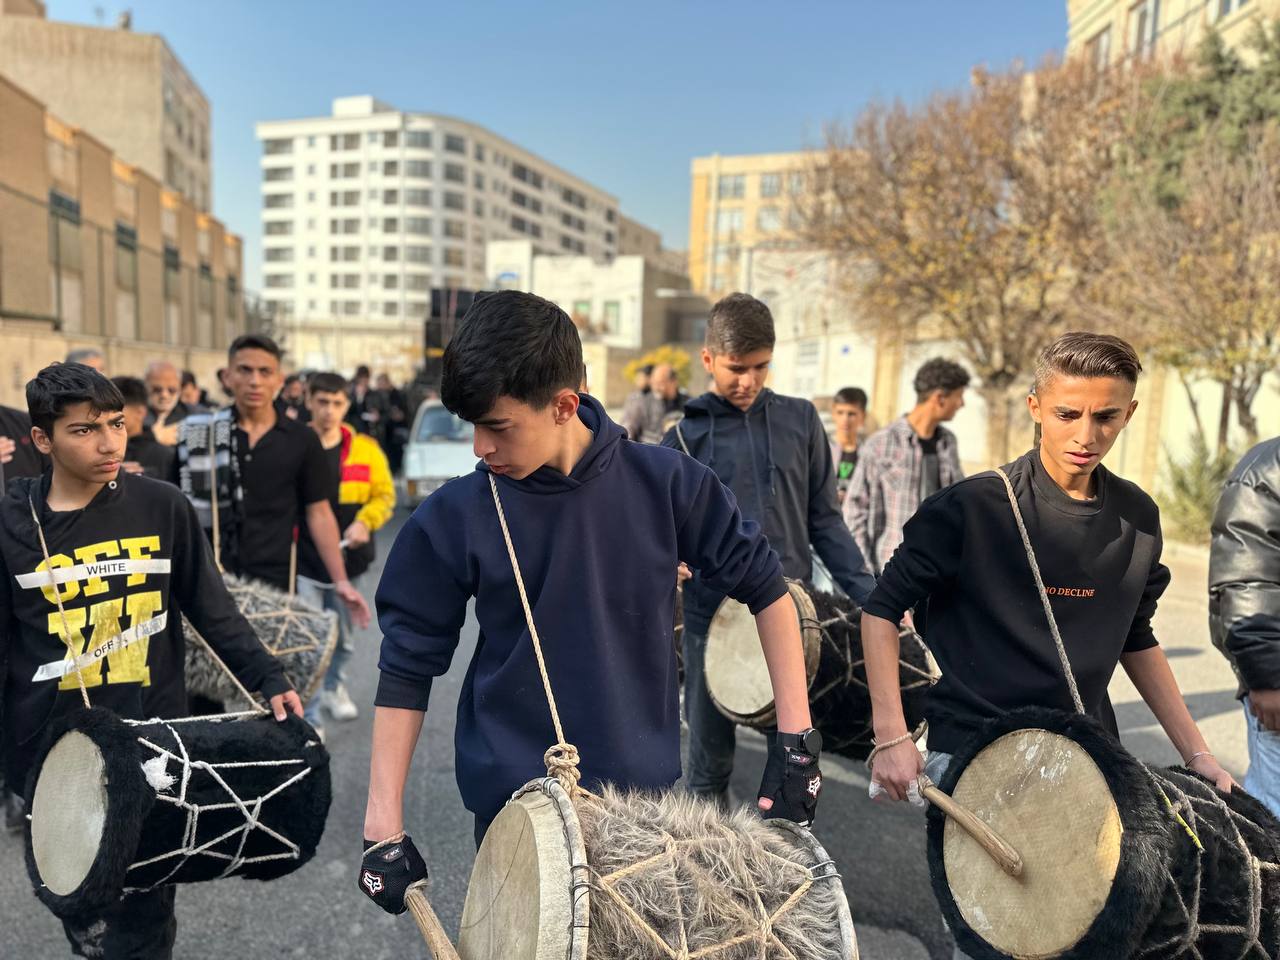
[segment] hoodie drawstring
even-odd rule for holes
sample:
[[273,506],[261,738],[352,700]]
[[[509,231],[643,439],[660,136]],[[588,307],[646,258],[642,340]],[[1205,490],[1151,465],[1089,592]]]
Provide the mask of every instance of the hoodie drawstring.
[[771,398],[767,398],[764,407],[764,417],[766,436],[766,454],[769,485],[771,496],[777,496],[775,480],[776,465],[773,458],[771,424],[769,411],[772,404]]
[[715,463],[715,451],[714,434],[716,417],[713,412],[709,418],[708,444],[710,453],[707,467],[713,467]]

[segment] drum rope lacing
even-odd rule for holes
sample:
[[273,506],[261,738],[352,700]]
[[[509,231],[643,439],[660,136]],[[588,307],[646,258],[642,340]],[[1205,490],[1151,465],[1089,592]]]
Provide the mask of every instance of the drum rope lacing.
[[[187,722],[224,722],[258,715],[246,712],[162,721],[124,721],[131,725],[159,722],[168,730],[174,742],[172,751],[139,736],[139,742],[165,761],[173,761],[181,765],[181,777],[173,779],[179,788],[174,795],[158,789],[156,801],[172,804],[186,813],[182,848],[131,864],[130,871],[173,858],[178,858],[172,870],[149,887],[126,888],[125,893],[154,889],[167,883],[192,857],[201,856],[228,862],[220,877],[226,877],[245,865],[284,859],[297,859],[301,854],[300,845],[260,822],[263,806],[269,800],[311,774],[312,769],[303,758],[215,763],[192,759],[175,725]],[[264,795],[248,801],[240,797],[221,772],[240,769],[303,766],[302,770],[283,780]],[[244,818],[244,823],[204,842],[196,844],[200,815],[207,812],[237,809]],[[205,772],[226,794],[229,800],[220,803],[196,804],[188,801],[187,794],[192,775],[197,771]],[[243,853],[250,834],[255,830],[267,835],[282,845],[283,852],[247,857]],[[229,854],[211,849],[238,835],[235,853]]]
[[[833,865],[829,860],[807,867],[773,854],[773,858],[805,875],[802,884],[771,914],[755,893],[755,913],[751,913],[728,897],[725,901],[739,911],[740,919],[754,929],[724,942],[691,951],[688,946],[685,917],[677,917],[680,945],[675,949],[614,889],[617,882],[643,869],[669,861],[673,870],[682,863],[688,869],[700,869],[687,852],[711,842],[734,844],[738,838],[721,825],[723,836],[711,838],[677,839],[665,833],[666,846],[663,852],[606,875],[595,874],[597,881],[590,888],[604,892],[644,936],[672,960],[701,960],[736,946],[758,940],[762,945],[779,948],[786,960],[800,960],[773,934],[773,926],[779,918],[798,904],[818,880],[841,880],[837,871],[817,872]],[[576,746],[566,741],[534,619],[495,478],[490,473],[489,483],[532,641],[557,740],[544,756],[548,773],[571,799],[599,799],[578,784],[581,778],[579,753]]]

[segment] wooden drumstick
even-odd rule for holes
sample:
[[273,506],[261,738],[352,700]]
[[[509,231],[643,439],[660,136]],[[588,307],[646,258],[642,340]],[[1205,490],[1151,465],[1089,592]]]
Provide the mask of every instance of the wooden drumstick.
[[1023,862],[1019,853],[987,824],[939,788],[926,775],[921,774],[917,781],[922,795],[965,830],[1009,876],[1016,878],[1022,876]]
[[420,882],[410,887],[405,896],[405,903],[412,915],[435,960],[461,960],[428,900],[425,892],[426,882]]

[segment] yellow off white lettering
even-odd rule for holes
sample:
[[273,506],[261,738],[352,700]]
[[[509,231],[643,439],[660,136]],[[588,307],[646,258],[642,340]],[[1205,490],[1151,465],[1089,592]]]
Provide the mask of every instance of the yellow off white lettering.
[[[72,652],[78,657],[84,650],[83,630],[87,624],[87,609],[82,607],[74,609],[65,610],[65,621],[69,634],[63,630],[63,615],[57,611],[49,612],[48,617],[49,633],[61,637],[64,643],[68,645],[68,660],[73,659]],[[85,686],[91,688],[102,684],[101,662],[96,662],[84,667],[82,672]],[[79,690],[79,682],[77,671],[73,670],[60,679],[58,690]]]
[[[160,549],[160,540],[158,536],[124,538],[118,541],[130,559],[139,560],[151,558],[152,554]],[[145,573],[133,573],[127,578],[126,587],[138,586],[144,584],[147,576]],[[135,616],[132,622],[136,624],[139,619]]]
[[[57,585],[44,585],[40,588],[49,603],[56,604],[59,599],[64,603],[74,599],[78,596],[80,588],[78,581],[72,580],[64,584],[61,591]],[[37,572],[42,572],[47,570],[74,566],[73,560],[64,554],[57,554],[49,557],[48,561],[43,561],[35,568]]]
[[[118,541],[114,539],[77,548],[74,552],[77,559],[83,564],[91,564],[98,560],[110,557],[118,557],[120,553],[120,547]],[[84,588],[85,597],[107,592],[108,586],[101,577],[93,576],[87,579]]]
[[[122,649],[107,655],[108,667],[107,682],[111,684],[122,683],[138,683],[144,686],[150,686],[150,670],[147,664],[150,636],[141,636]],[[154,617],[161,609],[163,598],[160,590],[131,594],[125,599],[131,629]],[[119,632],[118,622],[115,630]]]

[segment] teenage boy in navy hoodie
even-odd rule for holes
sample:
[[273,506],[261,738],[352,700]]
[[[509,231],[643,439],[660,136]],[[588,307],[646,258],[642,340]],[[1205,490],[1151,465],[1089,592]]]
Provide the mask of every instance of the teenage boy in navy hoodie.
[[[875,586],[865,568],[864,559],[836,507],[835,473],[828,440],[815,406],[808,400],[780,395],[765,387],[775,344],[774,322],[767,305],[749,295],[735,292],[715,303],[709,318],[701,361],[714,382],[713,390],[685,404],[685,418],[667,433],[662,445],[677,448],[709,467],[735,495],[745,517],[759,525],[778,554],[785,576],[807,582],[812,577],[812,548],[823,561],[837,585],[860,607]],[[707,689],[704,668],[708,628],[727,591],[700,571],[684,588],[685,706],[690,732],[689,788],[726,807],[736,745],[735,724],[718,711]]]
[[[34,445],[51,460],[52,469],[39,477],[14,479],[0,502],[0,663],[8,662],[3,677],[6,781],[14,787],[27,783],[44,730],[55,720],[82,707],[81,682],[94,707],[107,707],[126,720],[186,716],[182,616],[189,618],[246,688],[268,697],[277,720],[302,713],[301,702],[230,597],[191,505],[175,485],[122,471],[127,441],[123,396],[100,372],[79,363],[46,366],[26,387]],[[74,954],[110,960],[168,960],[175,939],[174,886],[131,894],[102,913],[62,921]],[[50,584],[50,565],[56,572],[56,584]]]
[[424,502],[400,532],[386,563],[376,600],[383,638],[364,838],[367,853],[359,875],[361,889],[388,912],[403,912],[405,888],[427,870],[404,829],[401,800],[434,678],[448,671],[472,596],[481,633],[459,700],[456,735],[456,775],[465,805],[475,815],[477,843],[514,789],[545,774],[544,751],[556,741],[532,644],[490,488],[489,476],[496,478],[567,737],[580,749],[584,785],[607,781],[626,787],[666,790],[680,777],[678,694],[672,632],[677,565],[685,561],[715,587],[749,605],[755,615],[775,691],[781,737],[766,766],[758,806],[769,815],[811,822],[821,787],[817,739],[811,727],[797,618],[776,556],[756,524],[744,520],[728,490],[708,468],[669,449],[629,442],[595,399],[577,392],[585,371],[578,331],[561,308],[530,294],[503,290],[475,301],[443,356],[442,400],[447,408],[475,425],[476,472],[447,483]]

